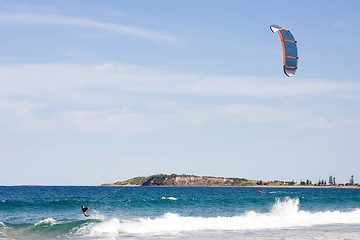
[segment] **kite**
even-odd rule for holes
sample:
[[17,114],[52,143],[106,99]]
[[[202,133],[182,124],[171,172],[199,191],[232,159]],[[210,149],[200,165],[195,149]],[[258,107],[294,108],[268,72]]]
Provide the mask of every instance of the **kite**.
[[270,28],[273,33],[277,32],[279,35],[282,43],[283,53],[283,69],[285,74],[289,77],[295,75],[295,73],[297,69],[298,55],[297,46],[297,42],[294,37],[290,31],[277,25],[271,25]]

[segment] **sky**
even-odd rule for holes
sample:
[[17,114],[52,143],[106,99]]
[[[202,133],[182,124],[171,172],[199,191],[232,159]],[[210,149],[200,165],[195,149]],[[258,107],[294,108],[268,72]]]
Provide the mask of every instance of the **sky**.
[[[308,179],[314,182],[334,176],[338,183],[347,183],[353,174],[355,182],[360,182],[360,79],[359,75],[360,1],[288,1],[186,0],[178,1],[156,0],[108,0],[104,1],[84,0],[0,0],[0,185],[97,185],[161,173],[191,174],[203,176],[236,177],[266,181],[279,180],[299,182]],[[284,75],[282,68],[282,49],[279,36],[269,30],[272,23],[291,30],[298,43],[299,60],[297,74],[290,78]]]

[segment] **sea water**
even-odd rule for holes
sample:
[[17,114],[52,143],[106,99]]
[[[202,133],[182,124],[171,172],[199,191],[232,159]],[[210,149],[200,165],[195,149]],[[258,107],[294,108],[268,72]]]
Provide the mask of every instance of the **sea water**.
[[[198,188],[166,187],[86,187],[14,186],[12,187],[0,187],[0,239],[159,239],[345,239],[360,239],[360,189],[295,188],[266,188],[264,193],[259,193],[260,188]],[[90,217],[86,218],[82,213],[80,205],[90,206]]]

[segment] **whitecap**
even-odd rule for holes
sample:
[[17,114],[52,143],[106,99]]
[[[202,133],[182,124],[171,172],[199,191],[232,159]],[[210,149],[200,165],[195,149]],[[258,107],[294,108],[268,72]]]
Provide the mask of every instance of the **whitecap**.
[[35,222],[35,226],[42,225],[54,225],[59,224],[61,223],[52,218],[48,218],[43,220],[42,220],[36,223]]
[[179,200],[177,198],[173,197],[164,197],[164,196],[160,199],[165,200],[173,200],[171,201]]

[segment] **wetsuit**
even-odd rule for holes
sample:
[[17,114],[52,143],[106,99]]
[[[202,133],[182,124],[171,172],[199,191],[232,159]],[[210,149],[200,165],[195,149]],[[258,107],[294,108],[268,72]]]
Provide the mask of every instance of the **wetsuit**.
[[84,214],[86,217],[90,216],[87,212],[89,209],[89,207],[86,207],[82,206],[82,210]]

